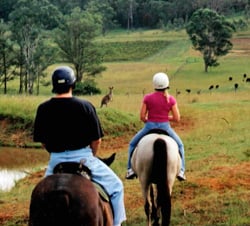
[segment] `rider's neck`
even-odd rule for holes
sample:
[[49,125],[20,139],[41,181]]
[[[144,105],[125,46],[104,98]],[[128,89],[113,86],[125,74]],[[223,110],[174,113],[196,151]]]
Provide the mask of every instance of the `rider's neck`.
[[71,98],[72,96],[72,91],[70,88],[70,91],[66,93],[58,94],[56,94],[55,98]]

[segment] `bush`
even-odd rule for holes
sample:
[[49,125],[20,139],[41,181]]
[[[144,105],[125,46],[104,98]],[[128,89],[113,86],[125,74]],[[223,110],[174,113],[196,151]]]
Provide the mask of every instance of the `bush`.
[[73,94],[76,95],[89,95],[100,94],[101,92],[101,90],[100,89],[95,86],[97,86],[96,82],[92,79],[87,79],[83,82],[80,82],[76,83],[76,86],[74,90],[73,89]]

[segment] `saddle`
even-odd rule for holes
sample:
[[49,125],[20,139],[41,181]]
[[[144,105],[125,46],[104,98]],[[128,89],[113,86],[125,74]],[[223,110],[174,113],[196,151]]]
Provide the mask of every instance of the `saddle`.
[[95,182],[91,179],[91,171],[88,167],[84,165],[84,161],[79,162],[81,163],[75,162],[62,162],[56,165],[53,171],[54,174],[61,173],[75,174],[81,176],[82,176],[92,181],[93,184],[96,188],[99,194],[103,201],[110,202],[110,199],[108,195],[104,189],[101,185]]
[[[149,134],[153,134],[153,133],[166,135],[169,136],[169,135],[166,131],[162,129],[155,128],[150,130],[141,138],[140,139],[137,144],[138,144],[141,139],[145,136]],[[135,147],[133,151],[132,149],[132,153],[133,153],[136,147]]]
[[[162,130],[164,129],[155,128],[150,130],[141,138],[140,139],[137,144],[138,144],[141,139],[145,136],[149,134],[153,134],[153,133],[166,135],[168,136],[170,135],[166,132],[168,131]],[[135,147],[132,151],[131,154],[131,158],[133,154],[135,149],[136,149],[136,145]]]
[[154,128],[156,129],[151,129],[146,135],[154,133],[159,134],[161,134],[169,136],[169,134],[167,133],[168,132],[162,129]]

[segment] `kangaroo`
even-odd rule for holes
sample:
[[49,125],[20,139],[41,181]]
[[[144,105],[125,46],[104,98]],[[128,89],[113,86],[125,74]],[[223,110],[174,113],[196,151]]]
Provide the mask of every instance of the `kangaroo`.
[[114,87],[112,86],[113,87],[109,87],[109,93],[102,98],[101,104],[100,108],[101,107],[104,105],[108,106],[107,105],[109,101],[110,102],[112,100],[113,90]]

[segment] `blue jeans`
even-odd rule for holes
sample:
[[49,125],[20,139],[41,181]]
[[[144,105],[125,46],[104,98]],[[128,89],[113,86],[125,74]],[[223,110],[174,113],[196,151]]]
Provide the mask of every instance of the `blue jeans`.
[[53,170],[56,165],[61,162],[67,162],[71,161],[78,162],[83,159],[85,160],[84,164],[91,170],[93,180],[103,186],[110,197],[114,212],[114,225],[118,225],[122,223],[122,222],[126,220],[126,216],[124,202],[124,191],[123,184],[119,177],[114,173],[110,167],[109,167],[95,156],[94,157],[92,151],[89,147],[73,151],[67,151],[59,153],[50,153],[50,159],[45,175],[46,176],[53,174]]
[[185,172],[185,155],[184,146],[181,139],[171,127],[169,122],[158,123],[154,122],[146,122],[143,128],[134,136],[130,142],[128,152],[128,159],[127,168],[130,169],[131,167],[131,159],[132,153],[138,143],[141,138],[145,135],[152,129],[161,129],[167,132],[171,138],[172,137],[175,140],[178,146],[180,155],[181,157],[181,171],[184,172]]

